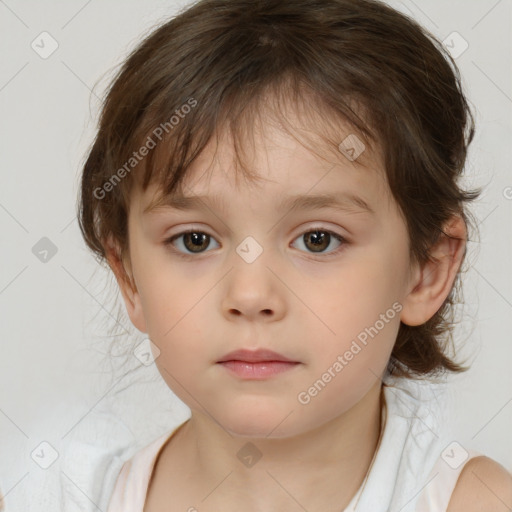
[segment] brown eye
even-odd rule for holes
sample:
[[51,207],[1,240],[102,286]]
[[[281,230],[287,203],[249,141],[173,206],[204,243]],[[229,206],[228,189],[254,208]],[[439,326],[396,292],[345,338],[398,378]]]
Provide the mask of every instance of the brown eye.
[[[304,251],[315,254],[324,254],[328,256],[337,254],[347,242],[343,237],[333,232],[321,228],[317,228],[304,233],[296,239],[305,247]],[[337,242],[333,249],[326,251],[333,242]]]
[[183,238],[184,246],[192,252],[200,252],[208,247],[210,238],[208,234],[194,232],[192,233],[186,233]]
[[[210,235],[200,231],[191,230],[189,231],[183,232],[176,235],[165,241],[165,245],[173,245],[180,252],[186,255],[189,254],[198,254],[204,252],[209,247],[210,243],[213,239]],[[173,243],[176,241],[181,243]]]
[[320,231],[313,231],[303,235],[303,238],[307,247],[313,250],[313,252],[321,252],[326,249],[329,245],[331,237],[329,233]]

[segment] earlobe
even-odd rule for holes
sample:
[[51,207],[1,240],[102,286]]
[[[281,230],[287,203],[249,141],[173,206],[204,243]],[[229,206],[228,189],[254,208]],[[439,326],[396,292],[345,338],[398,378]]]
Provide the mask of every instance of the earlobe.
[[106,245],[106,258],[108,263],[114,274],[122,295],[126,308],[128,314],[134,326],[143,333],[147,333],[144,314],[139,293],[136,286],[129,263],[122,260],[119,244],[110,236]]
[[465,253],[467,233],[465,222],[460,216],[453,216],[446,225],[436,244],[431,250],[432,261],[427,262],[420,267],[415,267],[410,284],[410,290],[403,302],[403,309],[401,313],[401,321],[405,324],[411,326],[421,325],[428,321],[441,307],[451,291]]

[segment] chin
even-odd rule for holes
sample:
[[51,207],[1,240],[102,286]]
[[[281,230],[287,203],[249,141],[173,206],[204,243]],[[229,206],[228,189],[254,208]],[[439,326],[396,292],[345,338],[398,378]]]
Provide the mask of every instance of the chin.
[[265,407],[243,408],[235,408],[227,413],[223,414],[223,418],[222,425],[230,434],[237,437],[270,439],[287,438],[302,433],[303,429],[295,422],[298,419],[294,413],[290,414],[291,408],[285,409],[277,406],[270,408],[267,404]]

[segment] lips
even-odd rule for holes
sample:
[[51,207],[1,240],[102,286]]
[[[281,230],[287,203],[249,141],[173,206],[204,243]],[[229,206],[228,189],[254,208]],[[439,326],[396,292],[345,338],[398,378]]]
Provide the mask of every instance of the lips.
[[300,362],[292,360],[278,353],[264,349],[252,350],[242,349],[228,353],[217,362],[218,366],[224,368],[231,375],[238,379],[247,380],[258,381],[276,378],[281,374],[285,374],[292,370],[301,366]]
[[264,349],[253,350],[241,349],[228,353],[216,362],[221,363],[229,361],[239,361],[251,363],[278,362],[298,363],[298,361],[294,361],[278,353]]

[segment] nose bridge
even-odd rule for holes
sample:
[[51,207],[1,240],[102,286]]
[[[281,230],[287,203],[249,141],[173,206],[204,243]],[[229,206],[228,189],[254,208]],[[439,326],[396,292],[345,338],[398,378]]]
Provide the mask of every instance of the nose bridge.
[[255,317],[259,315],[268,315],[281,316],[283,308],[283,298],[275,274],[269,269],[276,265],[270,261],[271,255],[274,251],[270,247],[265,248],[254,236],[248,235],[236,246],[232,261],[233,266],[228,278],[229,282],[224,299],[224,311],[249,317]]
[[[255,238],[250,235],[244,238],[236,248],[236,252],[241,259],[247,264],[250,265],[260,259],[260,265],[262,258],[259,257],[265,252],[263,242],[261,243]],[[268,251],[268,245],[267,248]]]

